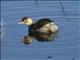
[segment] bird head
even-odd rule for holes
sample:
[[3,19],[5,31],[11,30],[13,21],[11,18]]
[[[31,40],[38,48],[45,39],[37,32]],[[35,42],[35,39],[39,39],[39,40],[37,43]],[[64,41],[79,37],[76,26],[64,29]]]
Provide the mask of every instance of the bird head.
[[30,24],[31,26],[33,22],[31,18],[27,17],[23,17],[21,21],[18,22],[18,24],[24,24],[29,26]]

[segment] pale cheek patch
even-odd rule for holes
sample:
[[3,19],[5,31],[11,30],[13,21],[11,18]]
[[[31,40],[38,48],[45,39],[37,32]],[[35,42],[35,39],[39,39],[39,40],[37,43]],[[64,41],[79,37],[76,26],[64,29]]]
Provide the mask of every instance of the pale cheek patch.
[[26,25],[27,23],[27,25],[31,25],[33,23],[32,19],[28,18]]

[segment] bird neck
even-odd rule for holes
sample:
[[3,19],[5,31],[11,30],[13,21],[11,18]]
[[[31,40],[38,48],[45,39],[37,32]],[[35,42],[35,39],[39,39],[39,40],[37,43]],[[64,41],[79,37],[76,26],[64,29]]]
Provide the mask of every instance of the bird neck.
[[31,27],[35,24],[33,22],[31,25],[28,26]]

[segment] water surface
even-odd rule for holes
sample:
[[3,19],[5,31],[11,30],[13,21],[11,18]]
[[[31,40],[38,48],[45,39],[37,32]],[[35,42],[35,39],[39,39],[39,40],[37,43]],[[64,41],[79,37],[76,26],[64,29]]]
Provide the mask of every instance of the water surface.
[[[38,3],[37,7],[35,1],[2,1],[1,4],[1,19],[3,19],[5,24],[4,27],[5,25],[5,31],[6,31],[4,35],[1,40],[2,41],[1,44],[1,60],[73,60],[71,59],[79,60],[79,42],[80,44],[79,39],[80,41],[79,35],[80,31],[79,30],[79,22],[80,24],[79,18],[80,20],[79,11],[79,2],[77,1],[73,2],[75,1],[63,1],[63,5],[65,9],[67,16],[66,14],[65,18],[61,18],[63,17],[62,14],[62,9],[60,5],[59,1],[38,1]],[[24,25],[18,25],[17,22],[19,20],[23,17],[26,16],[28,16],[32,18],[35,23],[38,19],[45,17],[48,17],[54,20],[59,26],[60,30],[58,36],[59,37],[54,40],[56,41],[48,42],[50,43],[44,42],[45,43],[39,42],[34,39],[32,44],[27,46],[22,43],[21,41],[22,37],[28,34],[28,27]],[[51,58],[47,58],[50,56],[51,56]]]

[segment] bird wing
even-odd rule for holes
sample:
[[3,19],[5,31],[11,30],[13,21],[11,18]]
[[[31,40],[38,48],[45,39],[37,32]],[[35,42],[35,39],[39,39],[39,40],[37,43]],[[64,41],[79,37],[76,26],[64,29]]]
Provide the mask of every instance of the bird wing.
[[46,24],[44,25],[40,28],[35,31],[37,31],[43,33],[47,33],[54,32],[58,30],[58,27],[55,23],[51,22],[53,23]]
[[49,22],[53,22],[48,18],[41,18],[43,19],[39,19],[35,24],[34,23],[35,29],[39,29],[40,28],[46,24],[51,23]]

